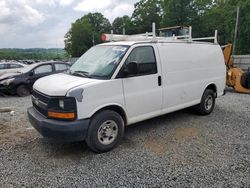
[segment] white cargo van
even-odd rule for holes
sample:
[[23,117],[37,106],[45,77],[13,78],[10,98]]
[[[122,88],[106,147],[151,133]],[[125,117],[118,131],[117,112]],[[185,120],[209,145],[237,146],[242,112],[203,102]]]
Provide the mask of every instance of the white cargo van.
[[[143,36],[135,36],[133,37],[127,37],[122,41],[101,44],[93,47],[80,57],[77,62],[73,65],[68,73],[62,73],[46,77],[40,79],[34,84],[32,97],[33,107],[28,109],[29,119],[31,123],[42,135],[46,137],[71,141],[85,140],[89,147],[96,152],[105,152],[111,150],[123,136],[125,126],[144,120],[189,107],[194,106],[199,113],[203,115],[208,115],[213,111],[215,103],[215,99],[223,94],[225,86],[226,69],[222,51],[218,43],[194,42],[190,38],[186,40],[180,40],[175,37],[163,39],[162,38]],[[114,42],[116,36],[112,36]],[[132,42],[131,39],[139,39]]]

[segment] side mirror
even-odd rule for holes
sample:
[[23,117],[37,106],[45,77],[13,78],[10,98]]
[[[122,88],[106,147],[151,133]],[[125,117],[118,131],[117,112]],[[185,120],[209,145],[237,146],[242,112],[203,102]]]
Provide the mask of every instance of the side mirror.
[[126,74],[129,75],[136,75],[138,72],[138,66],[137,62],[132,62],[128,63],[125,70],[126,70]]
[[29,74],[29,76],[33,76],[34,74],[34,72],[32,70]]

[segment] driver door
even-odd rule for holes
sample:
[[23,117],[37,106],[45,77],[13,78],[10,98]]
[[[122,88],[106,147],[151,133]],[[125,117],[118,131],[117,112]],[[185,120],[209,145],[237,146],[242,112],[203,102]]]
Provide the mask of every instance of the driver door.
[[39,66],[34,69],[33,70],[30,77],[29,78],[30,82],[30,86],[32,87],[36,80],[37,80],[42,77],[49,75],[53,73],[53,69],[51,64],[47,64]]
[[153,45],[149,45],[145,46],[138,46],[133,49],[129,55],[125,62],[125,67],[131,62],[136,63],[137,65],[138,73],[130,75],[129,72],[123,79],[123,83],[125,102],[128,117],[129,121],[128,123],[134,123],[139,121],[157,116],[161,114],[162,104],[162,92],[160,67],[157,61],[157,58],[155,54],[155,49]]

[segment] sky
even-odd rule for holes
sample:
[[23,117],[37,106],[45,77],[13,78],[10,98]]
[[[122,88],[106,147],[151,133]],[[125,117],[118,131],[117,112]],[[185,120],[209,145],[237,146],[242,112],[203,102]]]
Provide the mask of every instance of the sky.
[[115,18],[120,16],[127,15],[131,16],[134,9],[134,3],[139,0],[0,0],[0,48],[64,48],[64,36],[70,28],[72,23],[77,19],[88,13],[101,12],[112,23]]

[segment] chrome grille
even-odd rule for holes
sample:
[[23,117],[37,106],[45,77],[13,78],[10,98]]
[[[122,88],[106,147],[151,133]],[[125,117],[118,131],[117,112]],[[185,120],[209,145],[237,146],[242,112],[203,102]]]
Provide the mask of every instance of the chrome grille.
[[32,101],[33,105],[36,109],[39,112],[43,115],[47,117],[48,113],[47,111],[48,109],[48,105],[50,98],[47,96],[35,90],[33,90],[32,93]]

